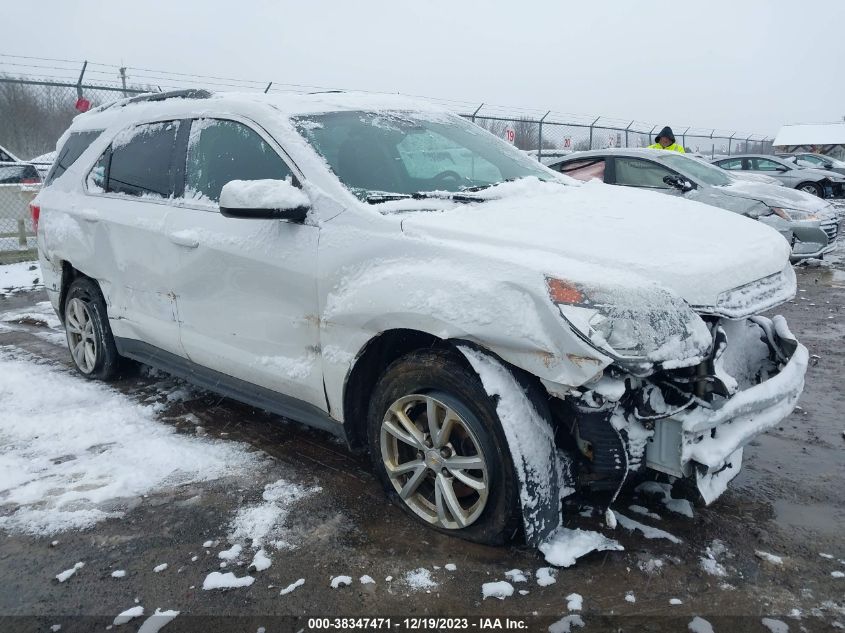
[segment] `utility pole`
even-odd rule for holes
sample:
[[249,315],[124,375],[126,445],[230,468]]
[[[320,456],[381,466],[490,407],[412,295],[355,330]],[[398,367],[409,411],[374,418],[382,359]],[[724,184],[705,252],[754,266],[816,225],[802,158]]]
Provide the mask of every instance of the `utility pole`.
[[120,67],[119,70],[121,81],[122,82],[123,96],[127,97],[128,95],[126,91],[127,87],[126,82],[126,67]]

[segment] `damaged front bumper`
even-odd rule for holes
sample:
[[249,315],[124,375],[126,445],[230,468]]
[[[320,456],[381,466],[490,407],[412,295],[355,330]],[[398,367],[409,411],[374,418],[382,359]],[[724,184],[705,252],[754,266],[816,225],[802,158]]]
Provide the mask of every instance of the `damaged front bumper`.
[[756,436],[775,426],[792,411],[803,389],[809,353],[790,332],[783,317],[758,317],[736,320],[715,317],[709,323],[715,341],[709,358],[695,367],[678,370],[660,370],[645,379],[617,375],[626,385],[624,396],[612,403],[593,392],[583,393],[575,404],[578,441],[589,448],[588,458],[595,464],[603,465],[593,440],[602,428],[610,427],[618,432],[628,463],[609,468],[618,458],[604,459],[604,474],[613,487],[622,485],[630,472],[652,469],[672,476],[693,479],[705,503],[713,502],[740,470],[744,446]]

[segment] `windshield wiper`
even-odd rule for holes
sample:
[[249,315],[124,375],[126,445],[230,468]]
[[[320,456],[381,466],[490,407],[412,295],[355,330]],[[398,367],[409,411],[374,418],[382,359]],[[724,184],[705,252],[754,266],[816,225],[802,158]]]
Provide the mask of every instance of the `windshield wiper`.
[[467,195],[462,191],[460,192],[416,192],[412,194],[390,193],[377,193],[366,196],[365,201],[370,204],[379,204],[385,202],[401,200],[412,200],[435,199],[448,200],[463,203],[482,202],[486,199],[477,196]]

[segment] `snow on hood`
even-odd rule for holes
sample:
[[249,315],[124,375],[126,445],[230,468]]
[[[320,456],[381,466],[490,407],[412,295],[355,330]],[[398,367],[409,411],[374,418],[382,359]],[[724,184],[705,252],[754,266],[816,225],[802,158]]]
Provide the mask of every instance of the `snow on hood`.
[[832,212],[832,206],[826,201],[809,193],[786,187],[748,181],[738,180],[727,186],[723,187],[719,191],[732,196],[756,200],[767,205],[808,211],[823,212]]
[[578,186],[569,186],[528,178],[503,184],[475,193],[487,201],[458,206],[446,205],[443,211],[407,214],[403,220],[403,231],[412,236],[460,241],[473,248],[514,260],[517,264],[579,283],[631,285],[660,284],[693,305],[715,305],[718,294],[782,271],[789,262],[790,246],[776,231],[763,224],[725,210],[656,193],[607,185],[594,181]]

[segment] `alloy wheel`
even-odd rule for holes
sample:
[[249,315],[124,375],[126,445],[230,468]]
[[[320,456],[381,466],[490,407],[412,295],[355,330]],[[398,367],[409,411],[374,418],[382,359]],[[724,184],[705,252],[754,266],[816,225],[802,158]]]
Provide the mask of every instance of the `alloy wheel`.
[[414,513],[427,522],[442,528],[453,530],[464,528],[476,521],[483,511],[488,499],[489,483],[488,467],[478,439],[462,417],[453,408],[433,397],[421,393],[400,398],[389,407],[383,419],[380,434],[380,446],[383,463],[391,483],[401,499]]
[[97,342],[94,330],[94,323],[88,307],[85,302],[77,298],[73,298],[68,302],[65,315],[67,339],[72,356],[79,370],[86,374],[92,373],[95,369],[97,354]]

